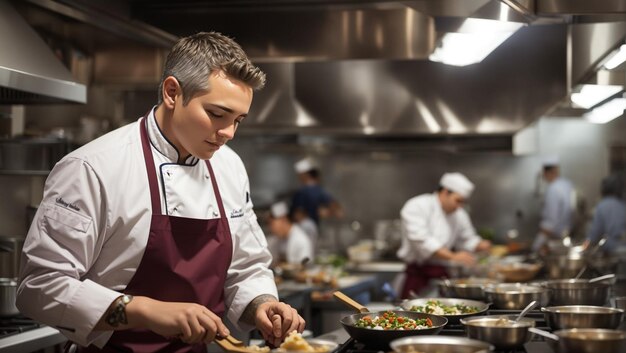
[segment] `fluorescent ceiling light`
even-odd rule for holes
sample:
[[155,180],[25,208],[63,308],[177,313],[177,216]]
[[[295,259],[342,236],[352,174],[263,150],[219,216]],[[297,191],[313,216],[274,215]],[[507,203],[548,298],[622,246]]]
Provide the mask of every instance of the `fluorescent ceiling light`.
[[587,84],[582,86],[580,92],[576,93],[572,93],[570,98],[572,102],[583,108],[588,109],[592,107],[614,95],[618,93],[624,89],[622,85],[597,85]]
[[583,115],[585,119],[592,123],[600,124],[604,124],[609,122],[623,115],[626,108],[626,98],[616,98],[602,105]]
[[604,65],[605,68],[611,70],[617,67],[626,61],[626,44],[620,46],[619,50],[614,53],[613,55]]
[[445,34],[441,40],[441,44],[429,57],[430,61],[435,61],[450,65],[459,66],[464,66],[480,62],[516,31],[524,25],[523,23],[507,22],[483,19],[467,18],[457,32],[450,32]]

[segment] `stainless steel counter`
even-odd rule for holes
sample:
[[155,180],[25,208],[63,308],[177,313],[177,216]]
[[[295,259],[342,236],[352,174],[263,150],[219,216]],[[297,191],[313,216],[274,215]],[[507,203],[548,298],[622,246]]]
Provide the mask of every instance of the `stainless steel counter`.
[[68,340],[57,330],[48,326],[44,326],[39,328],[11,335],[0,339],[0,353],[28,353],[40,350],[66,342]]

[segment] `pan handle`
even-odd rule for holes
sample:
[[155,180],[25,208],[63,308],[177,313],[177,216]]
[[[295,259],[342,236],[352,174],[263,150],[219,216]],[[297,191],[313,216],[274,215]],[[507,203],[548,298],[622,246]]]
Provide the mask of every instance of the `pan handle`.
[[345,304],[346,304],[357,311],[361,313],[366,313],[370,311],[366,308],[366,307],[350,298],[340,291],[335,291],[333,294],[335,298],[336,298]]

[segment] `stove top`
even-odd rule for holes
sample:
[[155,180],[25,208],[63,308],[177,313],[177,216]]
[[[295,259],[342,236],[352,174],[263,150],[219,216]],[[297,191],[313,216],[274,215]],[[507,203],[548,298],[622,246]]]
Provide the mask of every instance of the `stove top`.
[[22,316],[18,316],[14,317],[0,317],[0,339],[3,338],[31,330],[33,330],[41,327],[41,325],[33,320]]
[[[497,348],[493,353],[555,353],[542,336],[534,334],[531,341],[522,346],[512,349],[499,350]],[[368,347],[362,343],[350,338],[333,353],[382,353],[382,351]],[[448,336],[452,336],[467,337],[463,325],[459,324],[449,324],[440,331],[439,335]],[[547,331],[552,332],[545,321],[543,312],[537,310],[532,310],[525,316],[535,320],[537,328]],[[490,310],[485,314],[490,315],[518,315],[522,310]]]

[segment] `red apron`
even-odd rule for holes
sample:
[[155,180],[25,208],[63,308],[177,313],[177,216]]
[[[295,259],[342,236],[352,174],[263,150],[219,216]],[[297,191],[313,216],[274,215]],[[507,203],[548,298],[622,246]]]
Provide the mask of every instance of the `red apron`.
[[402,292],[402,299],[411,298],[411,292],[417,294],[429,284],[430,280],[449,276],[444,266],[436,265],[419,265],[412,263],[407,266],[405,272],[406,276],[404,286]]
[[[162,213],[156,172],[147,132],[147,117],[139,122],[144,158],[147,170],[152,206],[152,216],[149,237],[146,249],[136,272],[123,293],[141,296],[145,296],[158,300],[172,302],[191,302],[203,305],[220,317],[225,313],[224,292],[225,280],[232,256],[232,242],[228,221],[213,171],[209,161],[205,161],[210,174],[212,185],[222,218],[206,220],[169,216]],[[137,330],[116,330],[102,351],[107,352],[206,352],[206,344],[189,345],[179,340],[168,339],[146,329]],[[92,345],[80,352],[94,352],[99,351],[97,347]]]

